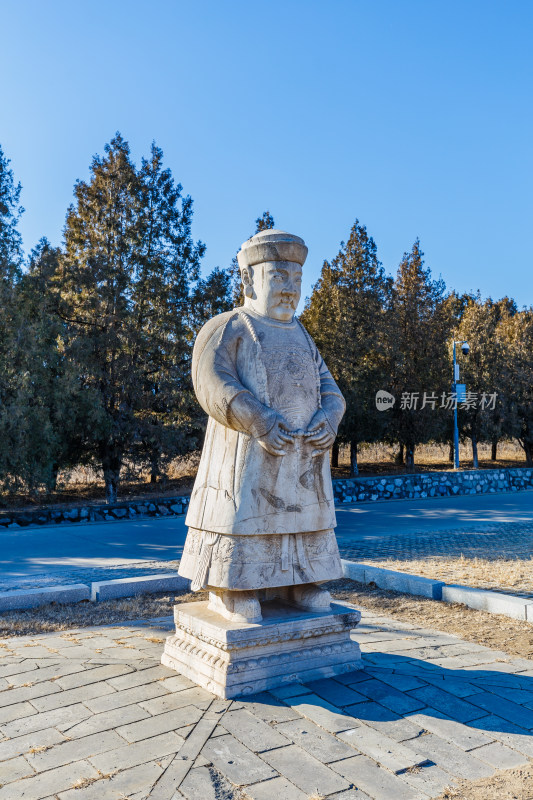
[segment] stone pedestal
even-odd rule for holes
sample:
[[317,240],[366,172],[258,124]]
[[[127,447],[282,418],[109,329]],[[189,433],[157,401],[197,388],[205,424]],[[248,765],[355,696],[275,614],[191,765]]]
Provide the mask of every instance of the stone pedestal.
[[162,660],[164,665],[177,671],[221,698],[232,698],[237,696],[251,694],[289,683],[310,681],[347,672],[361,667],[360,645],[350,639],[350,631],[360,622],[360,612],[353,608],[339,603],[332,603],[330,610],[325,612],[305,612],[276,602],[262,603],[263,621],[252,624],[230,622],[208,609],[208,602],[193,602],[174,606],[176,633],[167,638]]

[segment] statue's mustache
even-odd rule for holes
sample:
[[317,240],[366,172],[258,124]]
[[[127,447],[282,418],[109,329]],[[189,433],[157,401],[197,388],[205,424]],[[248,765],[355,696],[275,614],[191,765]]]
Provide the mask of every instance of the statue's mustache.
[[289,303],[294,309],[296,306],[296,293],[291,293],[285,292],[280,295],[279,302],[284,302]]

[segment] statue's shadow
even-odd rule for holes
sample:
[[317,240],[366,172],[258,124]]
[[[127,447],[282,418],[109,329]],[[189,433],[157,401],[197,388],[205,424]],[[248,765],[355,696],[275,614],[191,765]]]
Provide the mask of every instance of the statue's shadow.
[[502,738],[497,735],[520,734],[520,744],[528,755],[533,756],[533,676],[505,672],[480,666],[463,669],[450,669],[421,660],[394,654],[372,652],[371,660],[363,659],[363,669],[333,677],[308,682],[294,688],[294,695],[290,687],[245,698],[260,703],[271,703],[275,694],[275,705],[280,707],[289,705],[320,724],[320,708],[340,712],[338,729],[342,729],[342,716],[346,716],[346,731],[354,719],[382,731],[385,735],[415,746],[409,738],[410,731],[404,731],[405,721],[420,729],[419,736],[424,728],[446,730],[445,722],[460,723],[463,728],[456,727],[456,731],[471,729],[487,733],[489,739]]

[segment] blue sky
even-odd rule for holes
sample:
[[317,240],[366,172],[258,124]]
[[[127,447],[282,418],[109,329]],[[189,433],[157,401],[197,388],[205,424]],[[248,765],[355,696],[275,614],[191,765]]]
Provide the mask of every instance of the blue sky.
[[195,201],[194,234],[208,245],[203,269],[228,265],[241,242],[253,232],[255,218],[269,208],[278,226],[304,237],[310,248],[303,291],[308,294],[324,259],[333,258],[357,217],[377,242],[379,256],[388,272],[394,272],[402,255],[419,235],[431,271],[459,291],[480,289],[483,296],[513,296],[521,306],[533,304],[532,182],[533,102],[533,4],[527,0],[450,0],[289,0],[258,3],[242,0],[62,1],[2,0],[0,142],[23,188],[24,217],[21,226],[26,251],[43,235],[58,244],[76,177],[87,179],[90,160],[119,129],[130,143],[135,159],[147,153],[153,138],[164,151],[166,164]]

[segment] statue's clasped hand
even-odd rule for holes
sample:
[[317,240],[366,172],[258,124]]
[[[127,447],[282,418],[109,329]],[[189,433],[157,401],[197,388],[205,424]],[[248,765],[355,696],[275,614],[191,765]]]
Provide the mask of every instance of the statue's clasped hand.
[[258,440],[262,447],[273,456],[285,456],[287,444],[292,444],[298,439],[303,439],[306,444],[313,446],[311,456],[316,457],[330,449],[335,439],[335,435],[330,427],[323,411],[319,409],[312,419],[307,430],[290,430],[287,423],[281,415],[278,416],[274,425],[269,432]]
[[282,416],[278,414],[275,423],[268,433],[262,436],[258,439],[260,445],[270,454],[276,456],[282,456],[286,454],[286,445],[292,443],[293,439],[286,422]]
[[311,456],[316,457],[329,450],[333,444],[335,439],[335,434],[332,430],[329,424],[326,416],[323,410],[319,409],[315,414],[312,419],[307,430],[304,435],[307,444],[314,447]]

